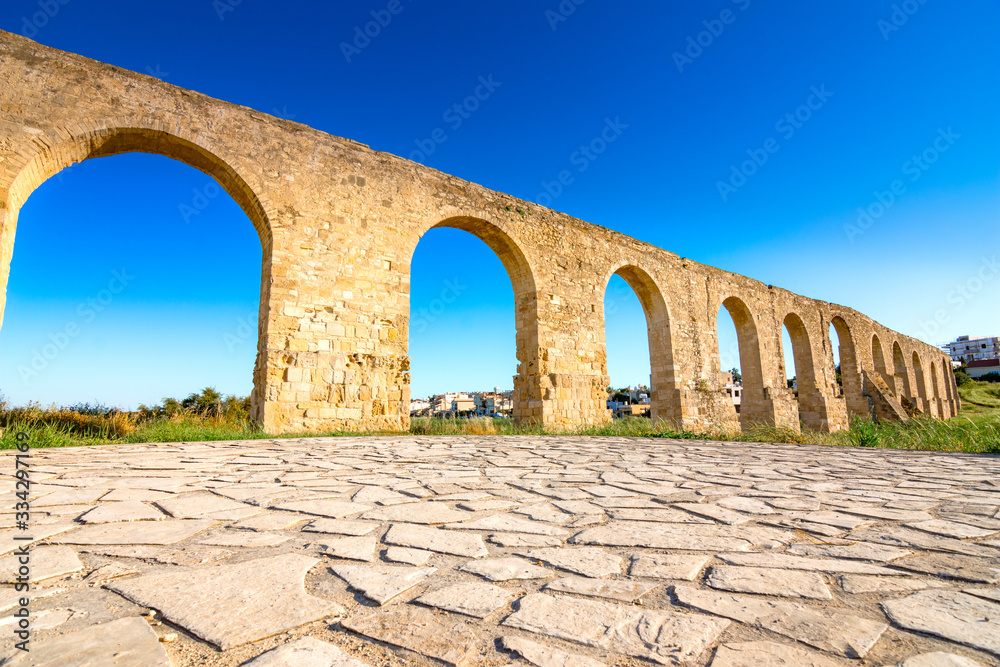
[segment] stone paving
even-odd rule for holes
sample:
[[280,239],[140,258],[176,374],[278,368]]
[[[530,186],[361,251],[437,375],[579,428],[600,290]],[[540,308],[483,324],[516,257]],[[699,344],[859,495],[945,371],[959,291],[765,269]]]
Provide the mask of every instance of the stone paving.
[[[529,665],[548,667],[657,664],[723,667],[877,665],[912,667],[1000,665],[1000,457],[784,445],[612,438],[498,437],[386,437],[113,446],[31,451],[31,652],[14,650],[18,529],[0,529],[0,665],[236,666]],[[7,526],[14,526],[13,457],[8,453],[0,510]]]

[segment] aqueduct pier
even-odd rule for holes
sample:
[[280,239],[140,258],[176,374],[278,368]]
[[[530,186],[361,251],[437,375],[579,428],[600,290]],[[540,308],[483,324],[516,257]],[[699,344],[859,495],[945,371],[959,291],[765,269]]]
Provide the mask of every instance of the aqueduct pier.
[[[314,129],[173,86],[153,78],[43,46],[19,36],[0,31],[0,321],[1,325],[19,209],[41,183],[67,166],[91,158],[131,152],[155,153],[179,160],[213,177],[244,210],[259,234],[263,252],[257,358],[253,374],[253,415],[271,432],[329,429],[406,429],[409,421],[408,325],[411,257],[422,234],[435,227],[460,228],[480,238],[500,257],[510,277],[515,295],[517,368],[514,384],[515,418],[556,426],[607,422],[604,295],[612,274],[622,276],[638,295],[647,317],[654,416],[683,429],[697,430],[743,422],[832,431],[847,427],[851,416],[926,414],[943,419],[958,414],[959,400],[948,356],[941,350],[888,329],[850,308],[814,300],[685,258],[615,232]],[[721,387],[716,321],[720,306],[728,309],[737,327],[744,388],[739,416]],[[783,324],[791,336],[799,391],[797,399],[786,386],[781,337]],[[830,324],[840,340],[842,386],[836,381]]]

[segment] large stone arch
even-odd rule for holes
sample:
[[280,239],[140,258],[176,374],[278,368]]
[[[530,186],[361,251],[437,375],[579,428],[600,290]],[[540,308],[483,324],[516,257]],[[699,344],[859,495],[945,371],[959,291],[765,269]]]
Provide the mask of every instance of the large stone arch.
[[4,173],[12,176],[0,185],[0,195],[4,205],[0,213],[0,327],[2,323],[19,212],[32,193],[45,181],[66,167],[86,160],[137,152],[156,154],[182,162],[212,177],[237,203],[245,212],[256,230],[262,246],[262,259],[258,329],[258,349],[253,375],[252,418],[259,423],[265,424],[266,385],[268,373],[268,341],[267,337],[270,307],[272,232],[270,218],[258,194],[228,162],[194,140],[158,129],[129,125],[110,127],[103,124],[91,129],[62,130],[53,137],[36,138],[28,147],[24,147],[10,163]]
[[[454,215],[421,227],[417,237],[409,251],[410,263],[419,241],[428,230],[436,228],[451,228],[467,232],[484,242],[498,257],[506,270],[514,291],[516,340],[517,373],[514,377],[514,419],[520,422],[544,422],[544,390],[540,381],[542,369],[540,365],[538,295],[534,270],[519,243],[496,222],[474,215]],[[404,329],[404,346],[408,354],[409,326]]]
[[951,415],[946,414],[945,405],[941,391],[938,373],[938,367],[937,363],[932,361],[930,365],[931,387],[931,395],[930,400],[935,412],[934,416],[942,419]]
[[760,339],[754,315],[741,297],[729,296],[722,300],[721,307],[726,309],[735,324],[737,333],[742,379],[743,384],[739,420],[742,427],[746,428],[755,424],[775,424],[774,412],[768,409],[769,393],[766,387],[760,344]]
[[[799,395],[798,404],[799,419],[807,428],[818,430],[824,427],[826,422],[821,405],[821,397],[817,382],[817,375],[813,360],[813,353],[809,333],[801,317],[793,312],[788,312],[781,323],[787,329],[791,342]],[[780,359],[784,359],[783,354]]]
[[879,375],[895,395],[896,392],[896,385],[892,375],[888,371],[884,353],[880,340],[877,334],[873,334],[871,344],[871,351],[874,371]]
[[[646,318],[651,372],[651,416],[653,420],[664,420],[677,430],[685,427],[679,380],[679,369],[675,361],[672,338],[669,307],[658,285],[648,272],[632,263],[623,263],[608,274],[604,283],[605,294],[612,275],[617,275],[624,279],[636,294],[642,306]],[[607,376],[606,353],[603,374]]]
[[840,349],[841,379],[848,412],[851,417],[868,418],[870,414],[867,400],[863,395],[863,381],[858,360],[856,344],[851,328],[843,316],[836,315],[830,320],[837,333]]
[[905,398],[913,405],[917,405],[912,389],[907,364],[900,345],[898,341],[894,341],[892,350],[893,358],[894,377],[896,378],[897,395],[900,399]]

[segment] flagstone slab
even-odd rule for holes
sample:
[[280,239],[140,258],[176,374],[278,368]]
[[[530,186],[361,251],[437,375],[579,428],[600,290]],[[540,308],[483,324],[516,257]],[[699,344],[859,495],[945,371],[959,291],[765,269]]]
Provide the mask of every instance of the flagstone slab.
[[596,601],[534,593],[526,596],[518,602],[518,609],[503,621],[502,625],[650,660],[663,664],[674,664],[693,660],[712,644],[729,625],[729,621],[698,614],[651,610]]
[[966,657],[950,653],[938,652],[932,652],[911,657],[898,664],[898,667],[987,667],[982,663]]
[[167,519],[169,520],[102,524],[89,525],[49,539],[50,544],[99,545],[164,545],[176,543],[191,537],[213,525],[216,521],[209,519]]
[[286,512],[264,512],[251,517],[240,520],[230,526],[231,528],[261,532],[281,530],[287,529],[304,520],[304,517]]
[[425,564],[433,555],[431,551],[406,547],[394,546],[390,546],[385,550],[384,559],[388,561],[406,564],[414,566],[420,566]]
[[532,564],[520,558],[510,557],[506,558],[496,558],[477,561],[471,561],[461,565],[457,569],[477,575],[491,581],[502,581],[546,578],[553,575],[552,571]]
[[[68,546],[44,546],[29,549],[27,566],[21,562],[22,556],[14,555],[0,559],[0,583],[8,583],[13,584],[25,580],[29,583],[33,583],[78,572],[84,568],[75,551]],[[26,576],[22,576],[19,571],[23,565],[29,572]]]
[[326,517],[337,519],[357,515],[371,509],[370,505],[361,504],[334,499],[311,499],[307,500],[295,500],[280,502],[270,506],[275,509]]
[[161,509],[176,518],[199,518],[211,513],[252,509],[243,503],[206,491],[197,491],[193,492],[179,493],[154,502]]
[[316,519],[302,528],[302,532],[323,533],[356,536],[366,535],[379,528],[382,524],[376,522],[360,521],[356,521],[341,519]]
[[899,527],[880,530],[876,529],[856,532],[852,532],[849,537],[853,540],[873,542],[906,548],[953,553],[990,558],[996,558],[999,552],[995,548],[967,542],[957,539],[940,536],[900,526]]
[[456,510],[441,502],[417,502],[378,508],[367,512],[360,517],[363,519],[379,521],[400,522],[429,525],[452,523],[466,521],[474,517],[468,512]]
[[634,554],[631,558],[631,564],[629,570],[629,576],[636,577],[663,579],[678,579],[693,581],[711,558],[710,556],[677,554]]
[[33,666],[40,667],[138,667],[171,667],[172,663],[154,631],[144,619],[137,617],[128,617],[103,624],[91,626],[71,633],[39,641],[33,640],[29,653],[17,650],[7,655],[0,663],[11,667]]
[[100,567],[91,572],[85,579],[87,583],[93,586],[98,586],[113,580],[128,576],[134,575],[139,573],[140,569],[116,562],[111,562]]
[[742,622],[754,627],[772,631],[825,651],[850,658],[863,658],[888,627],[883,623],[836,611],[789,602],[772,600],[700,590],[685,586],[676,586],[673,591],[679,602],[697,609]]
[[230,556],[234,553],[227,550],[194,544],[190,544],[177,548],[167,548],[143,545],[129,546],[83,546],[80,550],[85,552],[114,557],[134,558],[145,560],[152,560],[163,564],[187,566],[208,564],[222,560]]
[[389,610],[364,617],[347,619],[341,623],[344,628],[375,640],[403,648],[457,667],[461,667],[472,653],[476,651],[480,641],[476,633],[462,621],[450,616],[441,616],[428,609],[412,605],[400,605]]
[[374,560],[377,541],[375,535],[369,536],[349,537],[327,540],[319,544],[322,554],[329,556],[346,559],[370,562]]
[[986,600],[957,591],[932,590],[915,593],[905,598],[881,602],[881,606],[892,621],[905,629],[937,636],[1000,656],[1000,604]]
[[597,547],[556,547],[549,548],[532,549],[524,554],[527,558],[543,561],[554,567],[592,578],[597,578],[621,573],[622,558]]
[[913,550],[878,544],[862,542],[857,542],[852,544],[842,545],[801,543],[792,545],[788,550],[789,554],[803,556],[865,560],[883,562],[889,562],[896,559],[913,554]]
[[344,610],[337,604],[307,594],[304,587],[305,574],[318,563],[319,559],[297,554],[275,556],[230,564],[154,570],[150,573],[109,583],[107,588],[142,606],[156,609],[169,621],[223,650],[268,637],[316,620],[340,616]]
[[752,642],[730,643],[719,646],[709,667],[841,667],[843,663],[831,659],[823,654],[797,646],[765,641],[756,641]]
[[586,656],[572,654],[557,648],[543,645],[518,636],[503,636],[501,640],[503,648],[520,656],[529,663],[538,667],[604,667],[605,663]]
[[[13,586],[2,586],[0,589],[0,613],[19,605],[20,601],[24,596],[24,593],[17,591]],[[31,590],[30,600],[35,600],[40,599],[61,593],[66,589],[59,588],[35,588]]]
[[850,560],[809,558],[777,553],[739,553],[735,554],[719,554],[717,557],[724,562],[731,565],[790,570],[800,570],[818,572],[865,574],[893,576],[898,576],[901,572],[884,567]]
[[262,532],[228,530],[208,536],[199,538],[198,543],[211,546],[234,547],[269,547],[285,543],[291,539],[292,535],[275,532],[266,533]]
[[489,536],[487,541],[502,547],[539,547],[558,546],[562,544],[563,540],[557,537],[538,535],[511,533],[497,533]]
[[568,540],[572,543],[610,546],[637,547],[707,551],[738,551],[750,549],[751,542],[747,539],[705,535],[691,532],[696,526],[673,527],[669,524],[633,521],[615,521],[598,527],[585,529]]
[[714,501],[718,505],[730,509],[750,514],[759,515],[775,514],[774,510],[762,501],[758,499],[744,496],[730,496]]
[[79,522],[87,524],[118,522],[155,520],[162,520],[166,518],[164,514],[141,501],[132,501],[114,502],[103,504],[90,510],[78,517]]
[[902,593],[934,588],[947,587],[946,583],[933,580],[897,576],[893,577],[866,575],[845,574],[839,577],[840,584],[846,593],[851,594],[886,593]]
[[310,637],[303,637],[266,652],[242,664],[241,667],[372,667],[369,663],[354,658],[335,645]]
[[482,619],[486,617],[498,609],[507,605],[509,599],[513,596],[513,592],[490,584],[473,582],[457,584],[426,593],[416,598],[415,602],[447,611],[458,613]]
[[992,560],[978,559],[947,554],[923,554],[893,562],[893,566],[905,570],[927,574],[941,578],[950,579],[957,579],[977,583],[991,584],[1000,582],[1000,560],[996,559]]
[[696,515],[706,517],[725,524],[731,525],[735,525],[752,521],[753,517],[746,514],[740,513],[712,503],[674,503],[672,506],[689,512]]
[[36,524],[30,526],[30,530],[21,530],[14,528],[6,530],[0,530],[0,555],[3,555],[27,545],[79,528],[79,524],[59,521],[55,523],[43,525]]
[[[569,536],[569,532],[564,529],[531,520],[523,519],[505,514],[500,514],[481,518],[477,520],[446,526],[451,529],[493,531],[512,533],[521,533],[551,536]],[[572,515],[564,515],[568,521]]]
[[655,583],[618,580],[597,579],[585,577],[565,577],[551,582],[545,585],[543,590],[558,593],[570,593],[590,597],[596,597],[631,603],[638,601],[641,597],[660,585]]
[[474,558],[483,558],[489,553],[479,534],[464,534],[432,527],[406,524],[393,524],[382,539],[386,544],[421,549],[458,556]]
[[421,583],[437,570],[437,568],[423,568],[400,566],[335,564],[329,569],[367,598],[382,606],[401,594]]
[[986,529],[967,524],[954,521],[935,519],[932,520],[903,524],[909,527],[929,533],[960,539],[971,538],[978,538],[993,535],[998,531],[994,529]]
[[[35,508],[59,505],[91,504],[109,492],[110,488],[71,488],[47,486],[45,487],[35,486],[32,492],[31,506]],[[35,494],[50,490],[52,492],[39,497]]]
[[975,588],[973,589],[964,589],[963,592],[979,597],[997,602],[1000,602],[1000,588]]
[[818,600],[831,600],[832,596],[822,577],[818,573],[795,570],[780,570],[768,568],[728,566],[713,566],[708,572],[705,584],[716,589],[744,593],[813,599]]

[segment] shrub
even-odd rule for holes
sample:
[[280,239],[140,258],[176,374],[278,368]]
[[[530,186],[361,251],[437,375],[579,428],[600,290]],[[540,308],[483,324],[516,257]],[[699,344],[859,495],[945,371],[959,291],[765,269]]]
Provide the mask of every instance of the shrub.
[[1000,373],[996,372],[990,372],[978,378],[981,382],[982,381],[993,383],[1000,383]]
[[973,381],[971,377],[965,372],[960,370],[955,370],[955,378],[957,386],[963,386]]

